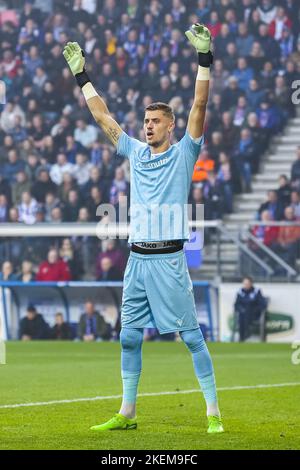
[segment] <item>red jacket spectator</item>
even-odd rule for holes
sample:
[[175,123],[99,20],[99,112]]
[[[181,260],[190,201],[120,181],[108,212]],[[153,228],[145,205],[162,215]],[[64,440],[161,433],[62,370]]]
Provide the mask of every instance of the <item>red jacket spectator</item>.
[[279,232],[279,227],[273,226],[255,226],[253,229],[253,235],[262,241],[265,245],[270,247],[271,245],[277,241]]
[[284,9],[279,7],[277,15],[274,20],[270,23],[269,28],[269,32],[270,36],[271,36],[277,40],[281,40],[282,38],[282,33],[285,27],[286,28],[290,30],[291,30],[292,26],[292,21],[285,15],[285,11]]
[[55,249],[50,249],[48,253],[48,260],[41,263],[39,267],[39,270],[36,277],[36,281],[49,282],[67,281],[71,280],[71,276],[68,264],[63,260],[58,258],[58,255]]

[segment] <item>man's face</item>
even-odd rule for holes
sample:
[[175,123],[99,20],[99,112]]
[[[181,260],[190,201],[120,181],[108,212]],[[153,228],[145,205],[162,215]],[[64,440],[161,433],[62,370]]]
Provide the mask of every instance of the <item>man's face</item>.
[[293,220],[294,218],[294,212],[293,208],[289,207],[288,206],[285,210],[284,214],[287,221],[288,220]]
[[111,269],[112,265],[112,263],[110,259],[111,258],[105,257],[107,258],[102,258],[101,263],[101,267],[103,272],[107,272]]
[[29,192],[25,191],[27,192],[23,192],[21,198],[23,203],[28,204],[29,204],[31,200],[31,196]]
[[243,288],[246,290],[250,290],[252,286],[252,281],[251,283],[250,279],[244,279],[243,284]]
[[7,261],[8,262],[4,262],[2,268],[2,272],[6,275],[8,275],[12,273],[12,267],[11,263]]
[[11,150],[8,154],[8,156],[10,163],[15,163],[17,160],[18,159],[17,154],[15,150]]
[[57,252],[54,250],[50,250],[48,254],[48,262],[51,264],[53,264],[57,262],[58,258]]
[[92,316],[94,313],[94,306],[92,302],[86,302],[85,306],[85,310],[87,314],[87,315]]
[[40,181],[43,182],[48,182],[49,178],[48,177],[48,172],[46,171],[41,171],[40,174]]
[[168,141],[171,133],[174,128],[174,122],[160,110],[156,110],[154,111],[146,111],[144,121],[144,130],[146,138],[146,141],[148,145],[155,148],[161,146],[164,142]]
[[33,320],[34,319],[36,315],[34,311],[27,311],[27,317],[29,320]]
[[56,325],[62,325],[63,323],[63,319],[62,315],[58,314],[57,314],[55,318],[56,320]]

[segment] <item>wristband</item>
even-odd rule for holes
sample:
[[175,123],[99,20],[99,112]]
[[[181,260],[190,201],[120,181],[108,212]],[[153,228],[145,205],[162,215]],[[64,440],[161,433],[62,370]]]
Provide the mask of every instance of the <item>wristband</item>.
[[90,79],[84,68],[84,70],[83,71],[75,75],[75,76],[77,83],[80,87],[81,88],[90,81]]
[[84,96],[86,100],[86,101],[91,98],[98,96],[99,96],[91,82],[87,82],[82,88],[82,91]]
[[208,67],[204,67],[199,65],[198,69],[198,73],[196,79],[197,80],[203,80],[208,81],[210,78],[210,68]]
[[213,62],[213,56],[210,50],[206,53],[203,53],[199,52],[198,55],[198,61],[200,66],[203,67],[209,68],[210,66]]

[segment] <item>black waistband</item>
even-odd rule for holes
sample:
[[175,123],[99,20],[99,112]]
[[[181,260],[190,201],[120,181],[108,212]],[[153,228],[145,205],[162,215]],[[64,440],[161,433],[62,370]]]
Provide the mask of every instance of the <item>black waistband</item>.
[[[174,253],[179,251],[183,249],[183,240],[170,240],[172,241],[160,242],[145,242],[137,244],[133,243],[131,246],[131,251],[136,253],[143,254],[155,254]],[[166,245],[161,248],[162,243]]]

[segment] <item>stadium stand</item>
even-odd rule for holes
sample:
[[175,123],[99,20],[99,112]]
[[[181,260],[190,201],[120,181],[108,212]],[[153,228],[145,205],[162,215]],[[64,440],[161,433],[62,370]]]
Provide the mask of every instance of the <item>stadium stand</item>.
[[[274,136],[280,136],[290,119],[296,120],[295,108],[291,100],[292,85],[300,70],[299,4],[290,0],[243,0],[239,2],[228,0],[152,0],[148,2],[105,0],[55,0],[46,2],[13,0],[1,2],[0,23],[0,78],[6,85],[7,104],[1,105],[0,130],[0,222],[43,223],[98,221],[94,210],[102,202],[109,202],[117,206],[122,198],[130,193],[128,162],[117,156],[93,121],[80,91],[71,75],[62,55],[63,46],[70,40],[79,42],[86,53],[88,74],[106,100],[111,112],[130,136],[143,139],[142,123],[144,107],[152,101],[170,101],[176,114],[176,128],[173,138],[174,143],[183,136],[193,94],[193,84],[197,65],[192,48],[187,44],[183,32],[195,21],[206,23],[215,38],[215,55],[205,133],[206,142],[195,168],[190,196],[190,202],[204,201],[206,219],[225,219],[229,225],[250,218],[248,213],[240,219],[244,201],[252,200],[257,207],[262,201],[262,193],[256,198],[258,188],[263,155],[274,141]],[[95,279],[102,276],[106,259],[108,276],[118,277],[128,252],[126,243],[114,248],[123,252],[123,256],[116,257],[106,256],[100,241],[87,238],[72,237],[66,240],[57,240],[55,247],[64,261],[69,263],[72,279]],[[16,273],[22,273],[22,260],[31,261],[36,269],[47,257],[50,241],[44,238],[33,251],[26,238],[0,240],[0,263],[10,260]],[[290,149],[283,173],[292,173],[292,200],[285,199],[284,207],[291,205],[299,218],[299,155],[291,170]],[[263,163],[264,175],[273,175],[274,166]],[[264,189],[268,189],[262,177]]]

